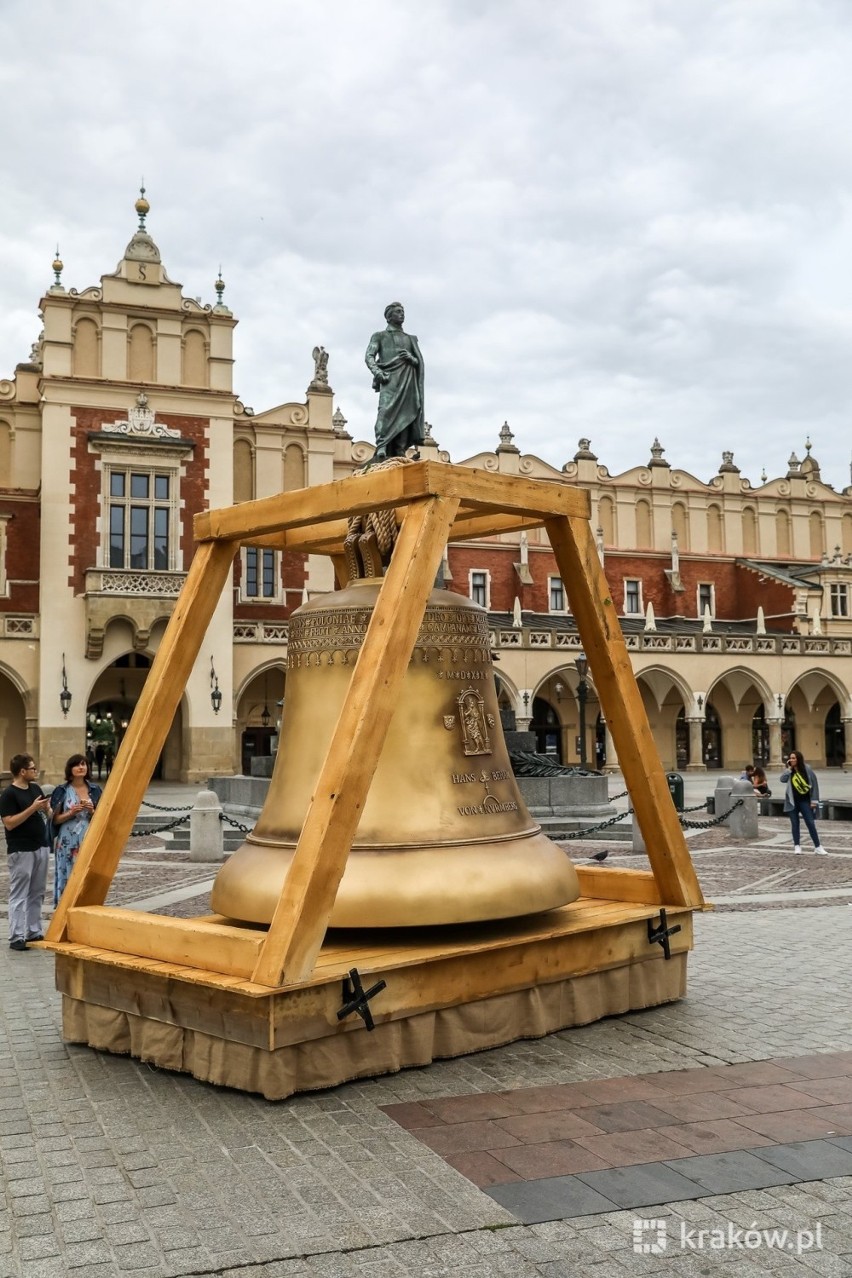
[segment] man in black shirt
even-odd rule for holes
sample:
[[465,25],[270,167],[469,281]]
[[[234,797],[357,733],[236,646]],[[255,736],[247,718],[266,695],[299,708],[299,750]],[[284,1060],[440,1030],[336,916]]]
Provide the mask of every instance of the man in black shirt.
[[42,939],[41,909],[44,895],[48,860],[48,829],[45,815],[49,809],[49,801],[33,779],[39,770],[30,755],[18,754],[10,760],[12,782],[0,795],[0,815],[5,829],[9,872],[9,921],[10,949],[17,952],[27,951],[27,941]]

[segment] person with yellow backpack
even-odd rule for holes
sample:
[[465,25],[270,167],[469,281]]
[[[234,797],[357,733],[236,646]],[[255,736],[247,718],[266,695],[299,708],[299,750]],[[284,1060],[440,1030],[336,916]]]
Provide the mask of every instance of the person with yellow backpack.
[[825,855],[826,851],[821,845],[815,822],[815,816],[819,803],[819,789],[818,780],[814,771],[805,761],[801,751],[795,750],[790,752],[788,759],[788,769],[781,774],[780,781],[786,784],[784,803],[784,812],[790,817],[795,854],[802,854],[802,848],[800,842],[800,820],[803,820],[813,842],[815,854]]

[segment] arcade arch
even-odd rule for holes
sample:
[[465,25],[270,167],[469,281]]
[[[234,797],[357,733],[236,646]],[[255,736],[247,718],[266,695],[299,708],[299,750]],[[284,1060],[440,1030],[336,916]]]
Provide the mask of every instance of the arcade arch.
[[283,713],[283,702],[285,697],[286,675],[282,662],[272,660],[253,670],[243,683],[236,695],[236,734],[240,772],[250,776],[252,758],[272,755],[275,751]]

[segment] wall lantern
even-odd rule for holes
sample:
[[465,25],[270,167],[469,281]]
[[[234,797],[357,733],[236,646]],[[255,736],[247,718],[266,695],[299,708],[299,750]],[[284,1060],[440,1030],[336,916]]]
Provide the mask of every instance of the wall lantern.
[[65,655],[63,652],[62,657],[62,687],[59,698],[62,711],[64,716],[67,717],[72,703],[72,695],[68,687],[65,662]]
[[213,657],[211,655],[211,670],[210,674],[211,690],[211,703],[215,714],[218,714],[221,708],[223,697],[219,685],[217,676],[215,670]]

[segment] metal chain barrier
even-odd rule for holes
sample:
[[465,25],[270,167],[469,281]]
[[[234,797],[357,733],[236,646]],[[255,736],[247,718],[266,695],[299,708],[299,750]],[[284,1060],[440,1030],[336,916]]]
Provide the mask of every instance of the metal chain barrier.
[[163,833],[170,831],[189,821],[189,813],[186,814],[162,826],[141,829],[132,831],[130,837],[135,838],[146,837]]
[[226,823],[233,828],[244,834],[251,834],[253,827],[249,827],[235,820],[223,811],[221,811],[218,816],[221,823]]
[[624,797],[628,796],[629,792],[628,790],[625,790],[613,796],[610,796],[609,801],[613,802]]
[[187,812],[191,809],[193,805],[184,805],[177,807],[170,807],[157,804],[143,799],[142,806],[156,809],[160,811],[169,812]]
[[[634,813],[633,807],[597,825],[576,831],[547,833],[548,837],[556,841],[567,841],[580,838],[613,826],[626,817]],[[723,815],[705,822],[700,822],[684,820],[682,815],[678,813],[678,820],[682,827],[688,829],[708,829],[722,824],[735,808],[742,805],[744,799],[740,798]],[[701,804],[696,808],[687,809],[684,811],[694,811],[707,805]]]
[[684,829],[709,829],[720,825],[726,821],[732,811],[738,807],[743,805],[744,800],[741,798],[733,802],[728,810],[719,816],[706,822],[696,821],[687,821],[680,818],[680,823]]
[[597,825],[576,831],[551,833],[548,831],[546,836],[553,840],[558,841],[566,841],[583,837],[584,836],[613,826],[617,823],[633,813],[634,809],[629,808],[624,812],[619,814]]

